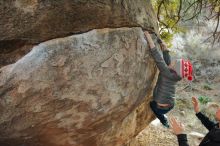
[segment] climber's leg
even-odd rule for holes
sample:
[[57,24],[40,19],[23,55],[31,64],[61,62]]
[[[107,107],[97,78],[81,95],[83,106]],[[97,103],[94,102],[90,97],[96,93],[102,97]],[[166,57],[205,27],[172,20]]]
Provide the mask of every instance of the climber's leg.
[[166,108],[162,107],[164,108],[160,107],[158,107],[157,103],[155,101],[151,101],[150,104],[150,106],[155,115],[165,127],[169,128],[168,120],[167,119],[164,115],[165,114],[169,112],[173,107]]

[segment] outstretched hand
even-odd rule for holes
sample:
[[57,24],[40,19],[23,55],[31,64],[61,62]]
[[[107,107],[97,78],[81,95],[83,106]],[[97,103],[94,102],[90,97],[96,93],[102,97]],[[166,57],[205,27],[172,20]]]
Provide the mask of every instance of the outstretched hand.
[[200,112],[199,103],[197,97],[192,97],[192,102],[194,109],[194,110],[196,113]]
[[180,122],[177,121],[176,118],[172,117],[168,120],[170,121],[171,128],[174,134],[176,135],[183,134],[184,130],[184,125]]
[[151,36],[148,31],[145,31],[144,33],[148,43],[149,43],[149,46],[151,49],[155,47],[155,45],[151,37]]

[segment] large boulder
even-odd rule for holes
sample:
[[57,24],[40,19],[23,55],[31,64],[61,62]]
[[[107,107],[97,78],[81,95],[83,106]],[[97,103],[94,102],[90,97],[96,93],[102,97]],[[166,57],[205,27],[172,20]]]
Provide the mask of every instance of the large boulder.
[[150,98],[156,73],[156,68],[151,57],[150,57],[142,29],[138,27],[134,28],[97,29],[84,33],[63,38],[55,39],[42,43],[32,49],[32,51],[19,60],[14,64],[3,67],[0,70],[0,144],[6,146],[98,146],[121,146],[129,142],[129,140],[140,132],[152,119],[152,114],[148,105]]
[[157,27],[154,15],[150,0],[82,0],[12,0],[8,1],[0,1],[0,19],[1,17],[0,26],[0,41],[22,41],[26,42],[37,43],[54,38],[66,36],[75,33],[81,33],[93,29],[111,27],[125,27],[140,26],[143,28],[155,27],[157,31]]
[[104,28],[130,27],[139,26],[146,29],[151,29],[158,30],[156,19],[150,0],[7,0],[9,1],[4,0],[0,2],[0,67],[15,62],[26,54],[31,50],[32,46],[51,39],[69,36],[69,35],[82,33],[93,29]]

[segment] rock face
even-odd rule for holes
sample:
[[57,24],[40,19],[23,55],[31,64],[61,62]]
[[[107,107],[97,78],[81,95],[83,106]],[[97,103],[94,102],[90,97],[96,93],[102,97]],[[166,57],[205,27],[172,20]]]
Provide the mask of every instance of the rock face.
[[52,0],[11,0],[9,1],[0,1],[0,111],[0,145],[9,146],[103,146],[121,146],[127,143],[136,135],[153,119],[152,114],[149,108],[148,103],[151,98],[151,93],[156,74],[156,68],[148,52],[144,38],[142,29],[153,29],[157,32],[158,28],[150,0]]
[[150,0],[79,0],[12,0],[8,1],[4,0],[0,2],[0,19],[1,17],[0,26],[0,67],[13,63],[29,52],[32,46],[51,39],[68,36],[73,34],[85,32],[93,29],[104,28],[129,27],[140,26],[146,29],[153,28],[158,30]]
[[75,33],[81,33],[93,29],[109,27],[136,26],[140,26],[143,28],[147,28],[151,27],[156,26],[156,21],[151,21],[155,19],[151,5],[150,0],[81,0],[36,0],[11,0],[9,1],[1,1],[0,4],[0,33],[1,35],[0,40],[20,40],[34,43],[38,43],[49,39],[54,38],[65,36]]
[[[156,68],[149,54],[143,32],[141,28],[136,27],[134,28],[97,29],[88,32],[63,38],[55,39],[40,44],[32,49],[32,51],[19,60],[14,64],[3,67],[0,70],[0,143],[5,146],[13,146],[17,145],[30,146],[117,146],[121,146],[126,143],[133,137],[139,133],[153,118],[148,106],[155,76]],[[33,7],[21,11],[29,12]]]

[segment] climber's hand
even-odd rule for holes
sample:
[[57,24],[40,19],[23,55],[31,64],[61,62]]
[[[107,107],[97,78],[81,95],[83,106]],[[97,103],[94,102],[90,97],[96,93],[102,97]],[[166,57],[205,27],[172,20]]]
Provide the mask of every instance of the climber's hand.
[[149,43],[149,47],[152,49],[155,48],[155,45],[151,37],[151,36],[148,31],[145,31],[144,33],[148,43]]
[[184,130],[184,125],[180,122],[177,121],[176,118],[172,117],[168,120],[170,121],[171,128],[174,134],[176,135],[183,134]]

